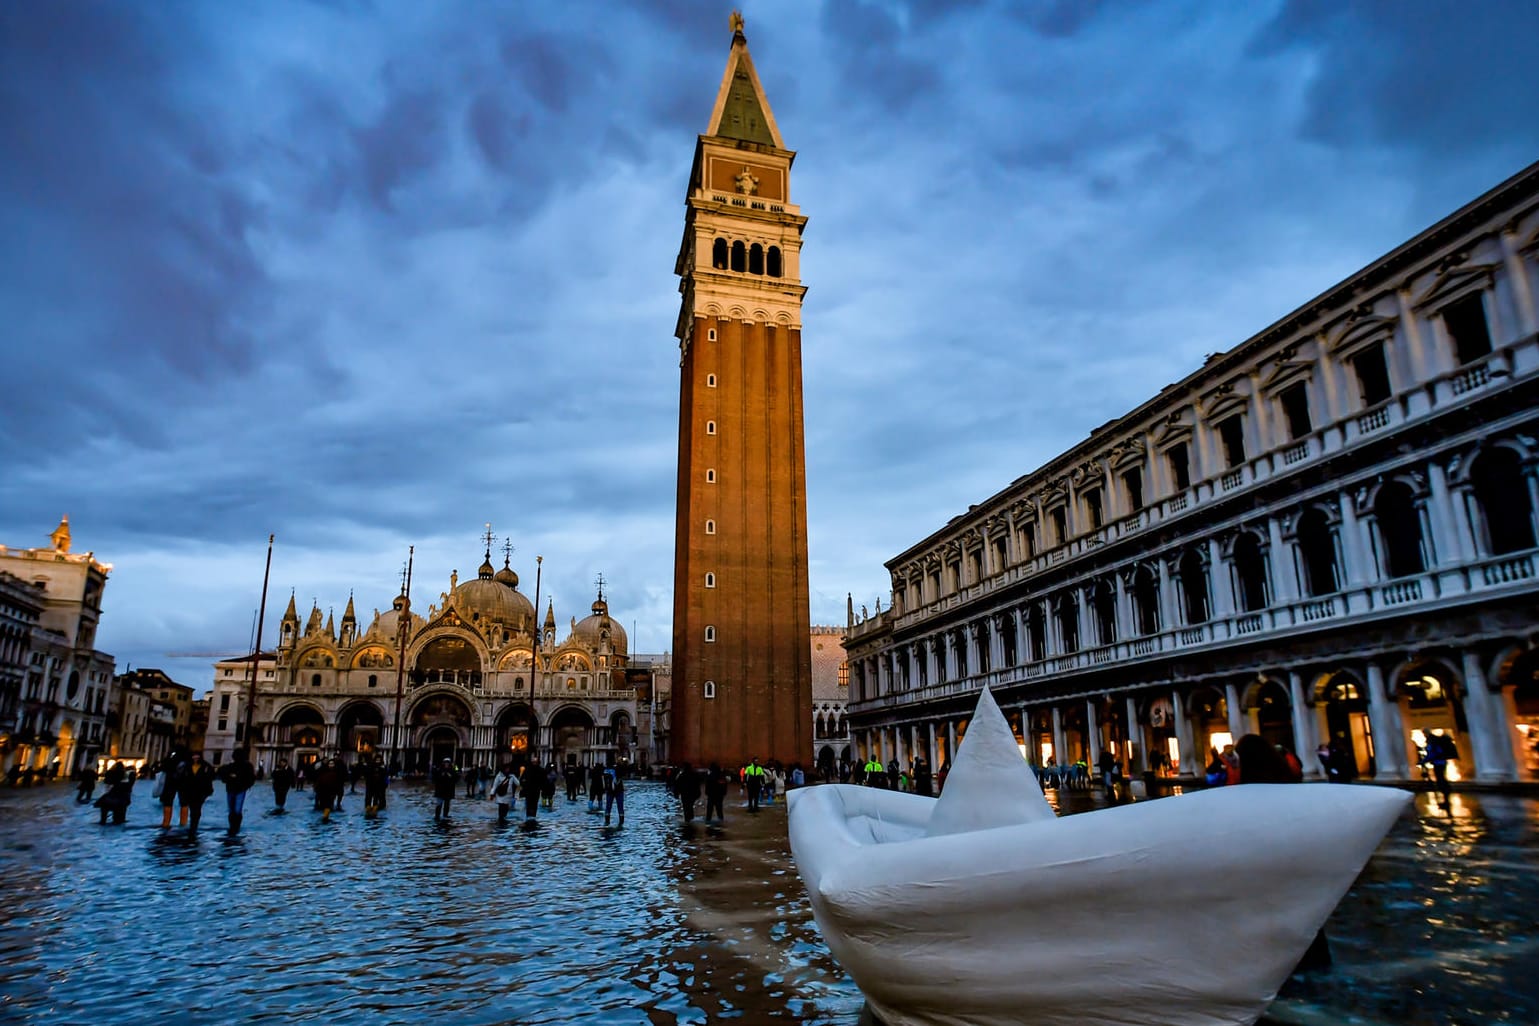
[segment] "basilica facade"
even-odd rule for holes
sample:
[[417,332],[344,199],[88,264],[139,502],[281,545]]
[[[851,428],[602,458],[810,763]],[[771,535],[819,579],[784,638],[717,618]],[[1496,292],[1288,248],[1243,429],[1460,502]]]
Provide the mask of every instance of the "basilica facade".
[[1297,751],[1312,778],[1321,774],[1320,746],[1334,747],[1343,772],[1393,782],[1422,777],[1420,750],[1434,731],[1452,737],[1459,754],[1452,774],[1486,784],[1539,778],[1539,217],[1539,165],[1532,166],[1122,416],[889,560],[891,607],[851,625],[846,643],[851,667],[850,721],[861,753],[946,764],[955,752],[981,688],[990,687],[1034,763],[1096,762],[1108,747],[1136,772],[1167,763],[1184,776],[1199,776],[1212,751],[1251,731]]
[[277,651],[261,655],[217,662],[206,750],[216,762],[244,743],[245,698],[254,683],[253,759],[270,769],[280,758],[300,767],[324,756],[340,756],[345,763],[376,754],[410,775],[448,758],[461,768],[544,763],[646,767],[650,748],[639,732],[638,687],[628,669],[628,640],[620,622],[612,618],[601,587],[586,616],[559,630],[553,605],[548,605],[542,623],[508,563],[496,570],[488,553],[475,578],[463,581],[451,573],[448,589],[419,617],[404,593],[365,624],[359,622],[351,596],[339,623],[314,606],[302,622],[292,598],[281,621]]

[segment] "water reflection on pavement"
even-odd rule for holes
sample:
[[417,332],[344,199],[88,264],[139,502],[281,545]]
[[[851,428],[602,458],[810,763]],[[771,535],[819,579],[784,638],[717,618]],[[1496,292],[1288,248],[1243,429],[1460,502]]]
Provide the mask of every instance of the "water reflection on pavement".
[[[752,816],[730,804],[727,827],[683,826],[659,785],[634,784],[626,827],[612,828],[561,796],[534,831],[496,825],[488,802],[456,800],[451,823],[435,826],[426,790],[398,785],[384,817],[366,821],[358,794],[327,824],[308,808],[309,793],[291,794],[288,814],[273,814],[266,786],[253,791],[242,836],[224,837],[222,791],[209,804],[201,837],[158,830],[158,807],[141,782],[125,828],[101,827],[64,785],[0,793],[0,1022],[26,1024],[193,1022],[464,1023],[806,1023],[854,1026],[861,1019],[861,996],[823,947],[789,856],[782,805]],[[1424,797],[1397,827],[1330,922],[1337,967],[1324,975],[1291,980],[1267,1020],[1279,1024],[1539,1023],[1534,871],[1539,800],[1456,795],[1451,809],[1437,813]],[[1099,807],[1094,795],[1064,799],[1064,813]]]

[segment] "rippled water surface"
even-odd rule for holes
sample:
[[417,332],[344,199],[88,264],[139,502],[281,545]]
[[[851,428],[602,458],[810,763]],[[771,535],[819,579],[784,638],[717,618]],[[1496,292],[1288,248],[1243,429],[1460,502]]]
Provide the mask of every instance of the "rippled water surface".
[[[383,817],[365,821],[358,794],[327,824],[309,809],[308,793],[292,794],[287,814],[274,814],[266,785],[253,790],[242,835],[225,837],[222,793],[209,803],[201,837],[158,830],[158,805],[141,782],[126,827],[101,827],[64,785],[0,793],[0,1023],[300,1022],[361,1023],[816,1023],[857,1026],[861,997],[822,946],[786,845],[783,806],[753,816],[731,807],[727,826],[685,828],[658,785],[633,785],[627,824],[615,829],[561,797],[535,830],[497,826],[488,802],[457,799],[451,823],[435,826],[426,790],[398,785]],[[1456,796],[1451,810],[1437,810],[1424,799],[1397,827],[1328,925],[1338,963],[1330,973],[1291,980],[1267,1020],[1279,1024],[1539,1023],[1539,936],[1535,929],[1539,800]],[[1095,796],[1065,799],[1066,813],[1097,807]]]

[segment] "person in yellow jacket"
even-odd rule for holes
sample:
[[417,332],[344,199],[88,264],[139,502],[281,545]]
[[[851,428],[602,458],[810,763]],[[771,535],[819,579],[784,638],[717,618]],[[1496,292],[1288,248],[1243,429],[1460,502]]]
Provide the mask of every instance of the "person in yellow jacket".
[[750,763],[743,771],[745,787],[748,795],[748,811],[758,811],[760,795],[764,785],[765,773],[757,758],[752,758]]
[[865,763],[862,768],[867,786],[882,788],[887,787],[887,772],[881,761],[872,755]]

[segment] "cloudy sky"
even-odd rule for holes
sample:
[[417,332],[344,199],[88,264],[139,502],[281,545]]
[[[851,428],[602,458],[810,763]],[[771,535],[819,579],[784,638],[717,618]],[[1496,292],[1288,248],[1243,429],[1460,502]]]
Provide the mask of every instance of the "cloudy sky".
[[[676,277],[686,175],[729,53],[728,3],[670,0],[635,3],[60,3],[0,4],[0,543],[37,546],[66,512],[78,545],[114,565],[99,643],[124,666],[160,666],[200,688],[211,678],[210,657],[248,647],[269,531],[277,534],[266,639],[290,594],[340,614],[352,589],[364,619],[393,596],[408,544],[415,544],[419,607],[480,564],[483,523],[516,545],[513,563],[531,592],[537,553],[561,622],[586,610],[598,572],[637,652],[669,649],[677,412]],[[792,195],[810,218],[803,258],[812,621],[843,623],[846,591],[861,605],[888,601],[884,561],[962,511],[1539,157],[1539,7],[1530,0],[1200,3],[1106,0],[744,4],[749,43],[786,142],[798,152]]]

